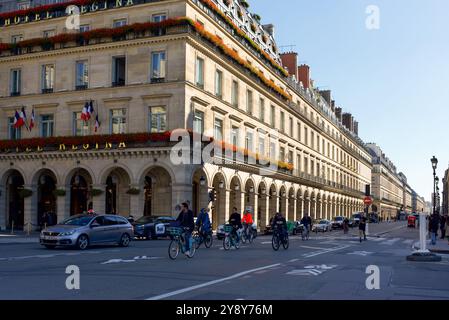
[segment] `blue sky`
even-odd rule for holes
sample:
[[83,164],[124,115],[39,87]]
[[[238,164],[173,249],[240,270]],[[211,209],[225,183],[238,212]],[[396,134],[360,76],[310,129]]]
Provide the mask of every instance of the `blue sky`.
[[[263,24],[274,23],[278,46],[295,45],[294,50],[299,53],[299,61],[310,65],[315,85],[324,89],[331,89],[336,103],[346,111],[351,112],[359,122],[359,135],[366,142],[376,142],[401,171],[405,173],[412,188],[429,201],[432,190],[432,172],[430,159],[434,154],[439,160],[438,176],[442,177],[449,164],[449,18],[449,1],[445,0],[337,0],[277,0],[249,0],[250,10],[261,15]],[[365,22],[368,16],[365,9],[370,5],[377,5],[380,11],[380,30],[367,30]]]

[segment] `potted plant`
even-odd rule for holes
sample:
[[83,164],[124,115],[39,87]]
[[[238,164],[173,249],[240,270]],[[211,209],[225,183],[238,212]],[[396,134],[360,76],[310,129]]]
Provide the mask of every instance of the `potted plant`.
[[140,189],[136,188],[130,188],[126,193],[130,195],[136,195],[140,194]]
[[32,196],[33,192],[32,190],[28,189],[23,189],[19,191],[19,196],[22,198],[27,198],[31,196]]
[[66,195],[66,191],[62,189],[57,189],[53,191],[53,194],[57,197],[62,197]]

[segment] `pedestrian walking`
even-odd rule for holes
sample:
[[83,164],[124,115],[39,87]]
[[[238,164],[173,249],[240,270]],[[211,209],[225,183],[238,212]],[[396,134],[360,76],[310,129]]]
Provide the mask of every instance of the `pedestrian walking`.
[[347,234],[349,230],[349,219],[347,218],[345,218],[343,222],[344,235],[345,234]]
[[443,215],[442,217],[441,215],[440,223],[441,239],[445,239],[446,231],[446,224],[448,223],[447,219],[447,215]]
[[365,241],[367,240],[366,235],[366,228],[367,218],[364,216],[363,215],[360,219],[359,224],[359,234],[360,244],[362,241],[362,236]]
[[429,229],[431,236],[431,245],[436,245],[438,229],[440,221],[440,219],[439,215],[435,213],[431,216],[429,224]]

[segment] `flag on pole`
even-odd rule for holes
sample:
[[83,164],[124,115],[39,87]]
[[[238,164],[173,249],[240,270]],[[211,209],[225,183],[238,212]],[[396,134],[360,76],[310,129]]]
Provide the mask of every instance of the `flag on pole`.
[[93,101],[91,100],[88,105],[87,112],[88,120],[92,117],[93,117],[94,110],[93,105]]
[[15,113],[13,127],[17,129],[22,127],[25,123],[24,124],[24,120],[21,115],[22,111],[19,115],[19,113],[16,109]]
[[29,130],[27,118],[26,114],[25,107],[22,107],[21,112],[20,114],[24,122],[24,124],[27,129],[28,130]]
[[84,105],[81,115],[81,119],[85,121],[86,123],[89,119],[89,115],[88,111],[89,107],[89,105],[86,101],[85,107]]
[[30,131],[34,128],[35,124],[35,116],[34,107],[32,110],[29,126],[28,127],[29,131]]
[[96,114],[95,121],[95,125],[94,129],[96,133],[97,132],[100,126],[100,123],[98,118],[98,114]]

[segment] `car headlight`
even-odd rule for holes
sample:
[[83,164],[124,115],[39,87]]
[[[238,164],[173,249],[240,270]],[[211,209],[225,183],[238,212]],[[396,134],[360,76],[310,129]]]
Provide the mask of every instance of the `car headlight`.
[[71,231],[60,233],[60,236],[68,236],[72,235],[77,231],[75,230],[71,230]]

